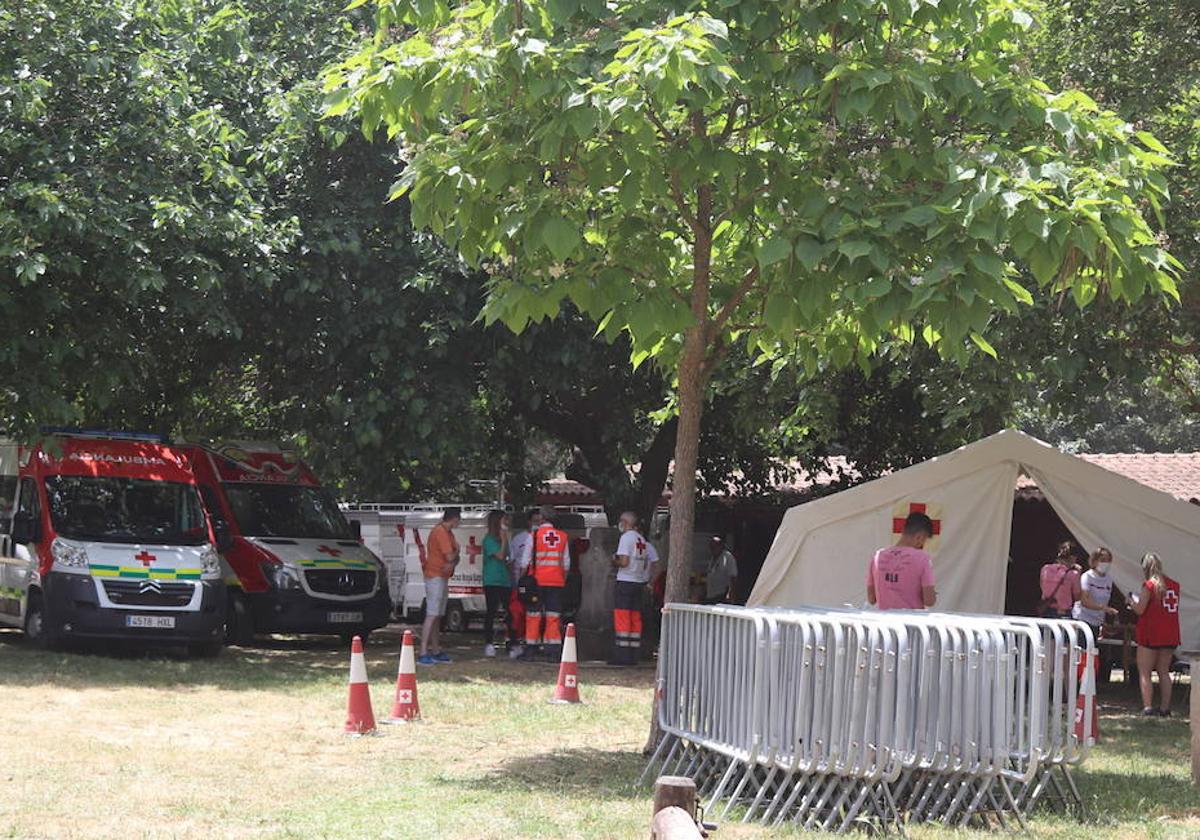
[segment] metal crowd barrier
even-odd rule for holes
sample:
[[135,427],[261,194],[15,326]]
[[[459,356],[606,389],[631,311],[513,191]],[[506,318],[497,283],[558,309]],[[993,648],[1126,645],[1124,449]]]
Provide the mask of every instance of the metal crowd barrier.
[[1007,825],[1010,817],[1024,829],[1026,816],[1041,804],[1082,812],[1082,801],[1069,769],[1087,756],[1092,723],[1094,682],[1078,678],[1085,653],[1096,654],[1090,627],[1073,621],[901,611],[886,612],[820,608],[779,609],[669,604],[664,610],[658,668],[658,723],[664,734],[642,778],[667,773],[692,777],[709,813],[724,799],[724,816],[736,805],[745,808],[744,820],[778,824],[790,819],[808,828],[842,832],[863,821],[883,831],[912,822],[938,821],[948,825]]

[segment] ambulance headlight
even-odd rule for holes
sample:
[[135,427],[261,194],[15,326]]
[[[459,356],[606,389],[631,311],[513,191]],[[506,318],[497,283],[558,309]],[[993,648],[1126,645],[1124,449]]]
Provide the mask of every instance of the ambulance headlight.
[[275,563],[263,563],[262,568],[264,575],[274,588],[278,590],[290,590],[300,588],[300,580],[297,572],[293,567]]
[[59,538],[55,538],[51,545],[52,556],[55,563],[60,565],[69,567],[86,568],[89,564],[87,552],[84,546],[69,543]]
[[220,557],[211,545],[206,545],[201,552],[202,569],[202,573],[206,575],[216,575],[220,573]]

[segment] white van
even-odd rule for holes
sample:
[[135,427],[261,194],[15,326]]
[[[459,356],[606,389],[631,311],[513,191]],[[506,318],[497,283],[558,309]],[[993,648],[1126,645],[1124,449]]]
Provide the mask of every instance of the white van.
[[[483,618],[486,607],[482,578],[483,565],[482,548],[488,512],[497,509],[494,505],[452,503],[392,504],[345,504],[342,509],[348,520],[360,522],[363,543],[383,560],[388,569],[390,589],[398,618],[413,620],[423,608],[425,593],[421,561],[429,531],[441,521],[444,509],[457,506],[462,512],[462,520],[455,532],[462,558],[449,583],[445,628],[455,632],[467,629],[469,621]],[[607,520],[601,507],[575,506],[557,509],[559,513],[572,514],[579,526],[566,529],[573,538],[586,538],[587,530],[593,526],[607,526]]]

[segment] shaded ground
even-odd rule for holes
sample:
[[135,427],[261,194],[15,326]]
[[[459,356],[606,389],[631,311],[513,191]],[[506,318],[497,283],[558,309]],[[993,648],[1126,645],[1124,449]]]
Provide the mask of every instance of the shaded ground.
[[[550,706],[555,666],[481,659],[478,637],[450,637],[454,665],[419,669],[421,704],[427,723],[388,729],[382,737],[353,739],[340,734],[345,712],[347,655],[340,641],[312,638],[268,640],[262,647],[227,650],[217,661],[191,660],[169,651],[38,653],[25,649],[16,633],[0,632],[0,749],[5,753],[0,785],[0,837],[151,837],[642,838],[647,836],[649,793],[632,785],[639,773],[654,674],[647,668],[625,671],[594,664],[582,666],[583,707]],[[1049,816],[1034,820],[1033,836],[1097,840],[1200,836],[1200,797],[1189,781],[1187,721],[1137,719],[1129,687],[1116,684],[1102,698],[1102,742],[1078,777],[1093,814],[1088,825]],[[367,651],[375,709],[382,716],[390,705],[400,638],[394,631],[373,637]],[[716,838],[794,836],[734,824],[722,826]],[[913,838],[981,835],[914,828]],[[1177,693],[1177,710],[1186,704],[1186,690]]]

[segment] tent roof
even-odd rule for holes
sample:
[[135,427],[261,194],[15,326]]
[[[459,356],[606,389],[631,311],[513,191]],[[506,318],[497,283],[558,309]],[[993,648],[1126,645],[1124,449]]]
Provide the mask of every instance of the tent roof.
[[861,600],[865,591],[863,576],[870,551],[884,544],[890,532],[894,506],[911,501],[928,501],[944,506],[955,519],[934,564],[938,576],[939,608],[998,612],[1002,609],[1014,480],[1019,472],[1028,473],[1086,549],[1107,544],[1117,556],[1116,572],[1122,589],[1140,585],[1139,557],[1148,549],[1161,552],[1169,574],[1179,580],[1184,592],[1185,643],[1200,644],[1200,565],[1193,560],[1200,551],[1200,507],[1108,468],[1130,464],[1100,463],[1064,452],[1019,431],[1008,430],[847,490],[788,509],[748,602],[753,605],[836,604]]

